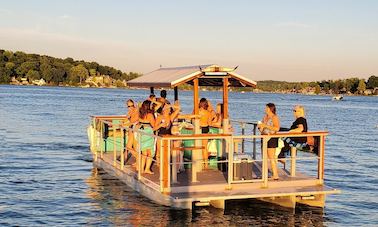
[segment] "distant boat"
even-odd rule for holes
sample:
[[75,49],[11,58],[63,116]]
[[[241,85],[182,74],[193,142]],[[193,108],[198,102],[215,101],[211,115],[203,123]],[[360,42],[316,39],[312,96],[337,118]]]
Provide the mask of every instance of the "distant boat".
[[343,100],[343,96],[341,95],[337,95],[333,96],[332,100],[336,101],[340,101]]
[[246,91],[241,91],[242,94],[246,93],[244,92]]

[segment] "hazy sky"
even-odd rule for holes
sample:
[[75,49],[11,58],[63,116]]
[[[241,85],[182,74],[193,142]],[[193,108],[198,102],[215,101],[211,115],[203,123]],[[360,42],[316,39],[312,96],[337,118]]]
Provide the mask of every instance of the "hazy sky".
[[0,0],[0,49],[17,50],[65,58],[70,57],[92,61],[118,68],[124,71],[148,72],[160,67],[194,65],[212,63],[231,67],[239,65],[238,73],[248,75],[257,80],[269,79],[295,81],[305,81],[342,78],[354,76],[367,78],[371,75],[378,75],[378,1],[359,0],[295,1],[159,1],[81,1],[77,0],[51,1],[34,1]]

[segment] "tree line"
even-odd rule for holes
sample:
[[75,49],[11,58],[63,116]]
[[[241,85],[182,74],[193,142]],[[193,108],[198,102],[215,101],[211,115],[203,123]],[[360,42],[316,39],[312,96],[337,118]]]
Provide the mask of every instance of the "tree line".
[[89,62],[81,60],[75,60],[69,57],[64,59],[43,55],[33,54],[29,54],[19,51],[14,52],[0,49],[0,83],[9,84],[13,76],[16,79],[25,78],[29,81],[44,79],[48,85],[63,85],[67,84],[72,85],[79,85],[85,81],[90,76],[108,76],[115,80],[123,80],[128,81],[141,75],[138,73],[132,72],[126,73],[112,67],[100,65],[96,62]]
[[358,78],[353,78],[333,80],[325,80],[314,82],[296,82],[274,81],[269,80],[265,81],[258,81],[257,88],[263,91],[274,92],[278,92],[291,91],[293,92],[305,90],[305,89],[310,90],[317,94],[321,93],[330,94],[342,94],[346,93],[351,94],[364,94],[366,89],[374,89],[378,87],[378,76],[372,75],[367,80]]

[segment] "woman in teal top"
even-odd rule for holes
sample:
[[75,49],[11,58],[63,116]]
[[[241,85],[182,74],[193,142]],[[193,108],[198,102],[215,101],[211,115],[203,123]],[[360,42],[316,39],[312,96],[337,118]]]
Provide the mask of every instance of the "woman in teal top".
[[[153,174],[151,170],[151,166],[153,159],[155,155],[155,140],[153,136],[154,134],[154,130],[156,126],[155,124],[157,123],[153,114],[153,110],[151,110],[151,101],[147,100],[143,102],[143,103],[139,111],[139,130],[144,132],[140,137],[140,143],[142,154],[141,164],[142,168],[142,173]],[[137,161],[137,167],[138,165],[138,159]]]

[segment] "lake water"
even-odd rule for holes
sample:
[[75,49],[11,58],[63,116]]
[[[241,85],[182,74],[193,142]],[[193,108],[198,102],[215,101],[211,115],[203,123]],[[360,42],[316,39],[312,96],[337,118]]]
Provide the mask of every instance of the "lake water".
[[[132,226],[137,225],[235,225],[344,226],[371,226],[378,225],[378,147],[378,97],[345,97],[345,101],[339,102],[332,101],[330,96],[311,96],[274,94],[230,93],[230,113],[233,119],[260,120],[263,115],[264,105],[269,102],[276,103],[283,126],[289,126],[293,119],[292,109],[295,104],[305,105],[310,130],[328,129],[331,133],[326,142],[326,154],[325,181],[328,186],[342,190],[342,194],[328,196],[325,210],[299,206],[295,211],[283,209],[277,206],[252,200],[248,200],[228,203],[225,211],[207,207],[192,211],[171,209],[155,204],[132,190],[115,178],[102,171],[94,172],[88,145],[86,130],[90,115],[116,115],[125,113],[124,101],[129,98],[141,101],[149,94],[147,90],[95,89],[44,87],[0,86],[0,225],[32,226],[85,225],[99,225],[103,226],[122,225]],[[180,99],[185,111],[190,112],[192,103],[191,92],[180,92]],[[209,98],[213,103],[221,101],[221,92],[201,92],[201,96]]]

